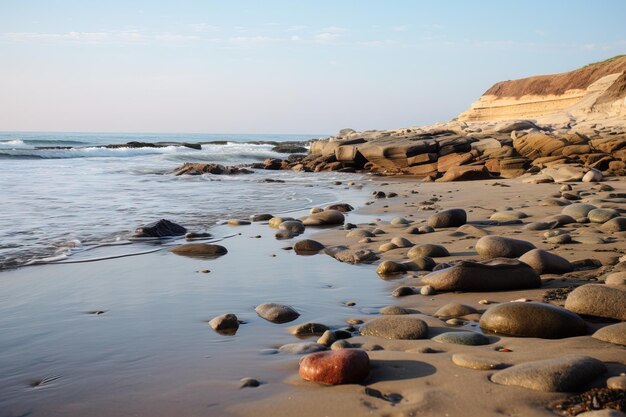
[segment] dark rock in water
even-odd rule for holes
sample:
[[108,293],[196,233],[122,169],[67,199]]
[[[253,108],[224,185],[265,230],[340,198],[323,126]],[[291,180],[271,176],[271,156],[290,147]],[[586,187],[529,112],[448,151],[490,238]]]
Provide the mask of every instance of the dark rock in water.
[[330,247],[325,249],[325,253],[331,256],[337,260],[341,262],[350,263],[352,264],[369,263],[373,262],[378,259],[378,256],[372,251],[368,249],[353,250],[342,246],[336,247]]
[[252,173],[252,171],[245,168],[237,167],[233,166],[231,167],[213,163],[185,163],[174,170],[174,176],[187,175],[200,175],[204,173],[207,173],[215,175],[225,175],[248,174]]
[[498,384],[512,386],[518,386],[538,391],[553,392],[573,392],[586,385],[598,376],[608,371],[603,362],[589,356],[573,355],[566,355],[557,358],[523,363],[497,372],[491,377],[491,381]]
[[240,388],[252,387],[252,388],[260,386],[261,382],[256,379],[247,377],[248,378],[243,378],[240,380],[240,384],[241,382]]
[[475,248],[478,254],[483,258],[516,258],[535,248],[535,246],[531,243],[526,241],[499,236],[484,236],[477,241]]
[[271,322],[278,323],[284,323],[292,321],[298,318],[300,315],[297,311],[288,305],[284,305],[272,303],[265,303],[256,307],[255,312],[261,317]]
[[133,237],[139,238],[154,237],[163,238],[161,237],[183,236],[187,231],[187,229],[175,223],[165,219],[162,219],[144,226],[142,226],[136,229]]
[[281,230],[286,230],[290,232],[294,235],[298,235],[303,233],[305,231],[305,227],[302,223],[302,222],[295,220],[288,220],[279,224],[278,228]]
[[405,273],[408,269],[406,265],[393,261],[387,260],[380,263],[376,270],[377,273],[381,276],[388,276],[400,274]]
[[480,320],[480,327],[487,331],[508,336],[521,337],[532,337],[548,339],[555,339],[585,335],[587,331],[587,325],[579,316],[567,310],[550,304],[531,302],[509,302],[490,307],[482,316]]
[[349,384],[354,384],[363,382],[368,377],[370,364],[369,357],[365,351],[357,349],[340,349],[327,352],[321,352],[312,354],[307,356],[300,362],[299,375],[306,380],[330,385]]
[[481,334],[473,332],[467,331],[461,331],[459,332],[446,332],[438,335],[432,338],[432,340],[442,343],[450,343],[463,345],[474,346],[485,345],[490,343],[488,338]]
[[323,250],[325,246],[319,242],[309,239],[304,239],[306,240],[299,241],[294,244],[293,248],[296,254],[310,254],[317,253],[322,250]]
[[428,220],[428,225],[434,228],[457,227],[464,225],[467,221],[467,215],[464,209],[460,209],[452,209],[444,210],[431,216]]
[[427,337],[428,333],[428,325],[422,320],[414,317],[402,316],[387,316],[371,320],[361,327],[360,331],[363,336],[371,336],[388,339],[400,339],[404,340],[423,339]]
[[310,323],[304,323],[293,327],[289,329],[291,333],[297,336],[303,336],[322,335],[326,331],[330,329],[324,324],[308,322]]
[[216,332],[223,335],[235,335],[235,334],[239,327],[239,322],[237,316],[231,313],[227,313],[214,318],[209,322],[210,327]]
[[227,253],[227,249],[223,246],[210,244],[200,243],[187,243],[170,249],[170,253],[171,252],[178,255],[191,257],[202,258],[211,258],[224,255]]
[[429,285],[438,291],[465,291],[472,292],[505,291],[518,289],[537,288],[541,286],[541,280],[538,274],[529,266],[519,261],[504,259],[495,259],[488,262],[481,263],[468,261],[463,261],[451,267],[435,271],[422,278],[422,284]]
[[607,318],[623,321],[626,321],[626,288],[620,287],[613,287],[605,285],[595,284],[587,284],[577,288],[570,293],[565,303],[565,308],[578,314]]
[[205,232],[189,232],[185,234],[185,239],[188,240],[195,240],[211,238],[213,236],[209,233]]
[[272,151],[278,153],[290,154],[307,153],[308,149],[300,144],[293,144],[287,143],[285,144],[281,144],[277,145],[272,148]]

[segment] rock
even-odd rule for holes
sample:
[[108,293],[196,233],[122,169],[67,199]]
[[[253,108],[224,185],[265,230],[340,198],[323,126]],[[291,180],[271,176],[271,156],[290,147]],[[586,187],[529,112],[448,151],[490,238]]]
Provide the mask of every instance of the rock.
[[434,317],[444,320],[461,317],[470,314],[478,313],[473,307],[458,303],[448,303],[441,307],[434,313]]
[[330,330],[326,330],[320,337],[317,341],[317,343],[326,346],[331,346],[337,339],[335,336],[334,332]]
[[490,220],[499,221],[507,221],[521,219],[528,217],[525,213],[519,211],[513,210],[508,210],[504,211],[501,211],[494,213],[490,216]]
[[518,386],[538,391],[555,392],[569,392],[576,391],[587,384],[598,376],[606,372],[606,366],[600,361],[589,356],[573,355],[566,355],[557,358],[523,363],[497,372],[491,377],[491,381],[498,384],[512,386]]
[[421,234],[425,234],[434,232],[436,230],[431,226],[427,225],[423,225],[418,228],[418,232]]
[[548,199],[544,199],[541,203],[542,206],[565,206],[571,204],[569,201],[563,199],[555,198],[546,198]]
[[435,181],[440,182],[467,181],[477,180],[490,179],[491,175],[488,169],[484,165],[478,166],[469,166],[453,166],[447,169],[444,175],[440,178]]
[[475,248],[478,254],[483,258],[516,258],[535,248],[535,246],[531,243],[526,241],[499,236],[484,236],[477,241]]
[[502,369],[510,366],[499,361],[476,355],[468,354],[457,353],[452,355],[452,362],[458,366],[465,368],[479,370],[491,370]]
[[464,225],[467,221],[467,215],[464,209],[452,209],[444,210],[431,216],[428,220],[428,225],[434,228],[456,227]]
[[575,219],[584,218],[582,217],[587,217],[588,213],[597,208],[596,206],[590,204],[582,203],[573,203],[563,208],[562,212],[560,213],[569,216]]
[[558,183],[567,182],[574,182],[581,181],[584,175],[584,172],[582,168],[573,166],[566,165],[558,168],[546,168],[541,171],[543,174],[553,178],[554,182]]
[[390,294],[394,297],[401,297],[415,294],[415,288],[413,287],[405,286],[401,286],[397,288]]
[[398,306],[393,305],[391,306],[386,306],[379,309],[379,314],[384,315],[400,315],[411,314],[415,313],[415,311],[410,309],[408,309]]
[[442,333],[432,338],[432,340],[441,343],[449,343],[472,346],[476,346],[490,344],[489,339],[481,334],[473,332],[465,331],[461,331],[457,332],[448,332]]
[[227,253],[227,249],[225,247],[218,245],[202,243],[189,243],[174,247],[169,251],[175,254],[183,256],[199,258],[211,258],[224,255]]
[[319,323],[308,322],[289,328],[290,333],[297,336],[305,336],[322,335],[326,331],[330,329],[327,326]]
[[272,214],[256,214],[250,217],[252,222],[257,222],[268,221],[274,217]]
[[277,217],[273,217],[269,220],[268,224],[271,228],[275,228],[275,229],[279,228],[280,224],[281,224],[286,221],[292,221],[296,220],[290,217],[283,217],[275,216]]
[[321,243],[310,239],[307,239],[296,242],[293,247],[294,251],[298,254],[307,254],[318,253],[326,247]]
[[616,217],[610,220],[609,220],[601,225],[601,229],[609,233],[614,233],[619,232],[626,231],[626,217]]
[[287,220],[279,224],[278,229],[281,230],[285,230],[289,232],[294,235],[298,235],[303,233],[305,231],[305,227],[303,223],[299,221],[293,220]]
[[406,340],[423,339],[427,337],[428,333],[428,325],[422,320],[417,318],[405,316],[389,316],[374,319],[363,325],[360,330],[361,335],[367,336],[371,336],[388,339],[399,339]]
[[331,344],[330,348],[332,350],[348,349],[352,347],[352,344],[346,340],[338,340],[335,342]]
[[391,242],[387,242],[379,246],[378,250],[383,253],[386,252],[396,249],[398,249],[398,246]]
[[321,212],[309,215],[308,217],[304,219],[303,224],[306,226],[317,226],[336,225],[340,225],[344,223],[345,219],[344,215],[340,211],[334,210],[326,210]]
[[431,286],[437,291],[462,291],[475,292],[504,291],[531,288],[537,288],[541,286],[541,280],[538,274],[528,265],[519,261],[502,259],[496,259],[492,261],[480,263],[468,261],[462,261],[454,266],[433,272],[422,278],[422,284]]
[[621,216],[617,210],[611,209],[594,209],[589,212],[587,216],[591,223],[605,223],[613,218]]
[[606,276],[604,283],[609,286],[626,286],[626,271],[621,271],[619,272],[614,272]]
[[275,238],[279,240],[291,239],[292,238],[296,236],[295,234],[287,230],[278,230],[275,234]]
[[489,233],[489,232],[479,227],[470,224],[466,224],[464,225],[459,227],[456,231],[457,233],[461,233],[472,236],[477,237],[482,237],[490,234]]
[[595,169],[591,169],[582,177],[582,181],[585,182],[598,182],[602,181],[603,177],[602,173],[599,171]]
[[569,261],[557,255],[540,249],[534,249],[527,252],[519,258],[520,261],[525,263],[530,266],[539,274],[561,274],[573,271],[573,267]]
[[283,345],[279,349],[280,352],[291,354],[309,354],[315,352],[324,351],[328,349],[327,347],[318,343],[308,342],[299,342],[297,343],[291,343]]
[[376,261],[378,257],[374,252],[368,249],[362,249],[356,250],[346,249],[335,251],[328,251],[329,247],[324,250],[338,261],[352,264],[369,263]]
[[250,225],[252,221],[232,218],[227,221],[227,224],[231,226],[235,226]]
[[414,244],[407,239],[402,237],[395,237],[389,242],[394,245],[398,248],[405,248],[414,246]]
[[533,222],[525,225],[524,228],[525,230],[538,231],[551,229],[551,228],[556,226],[556,224],[554,223],[540,222]]
[[413,247],[408,251],[407,255],[409,258],[428,257],[446,257],[451,255],[444,246],[435,244],[422,244]]
[[278,304],[272,303],[265,303],[256,307],[255,312],[261,317],[271,322],[278,323],[284,323],[292,321],[298,318],[300,315],[296,310],[291,307],[287,305]]
[[165,219],[162,219],[141,227],[137,228],[133,236],[135,238],[159,238],[185,235],[187,229],[175,223]]
[[377,235],[375,235],[371,232],[367,230],[361,229],[356,229],[347,233],[346,237],[351,238],[355,238],[359,239],[371,237],[375,237]]
[[[575,223],[578,221],[572,217],[568,215],[560,214],[556,215],[554,215],[549,217],[545,219],[547,222],[554,223],[556,227],[560,227],[569,224]],[[561,234],[565,232],[559,230],[557,234]]]
[[538,126],[531,121],[527,120],[516,120],[518,121],[506,122],[502,122],[498,124],[494,127],[494,131],[501,133],[510,133],[514,131],[517,131],[531,129],[539,129]]
[[567,244],[572,242],[572,236],[566,233],[565,234],[561,234],[554,236],[552,236],[546,239],[546,242],[553,244]]
[[336,204],[330,205],[325,208],[325,210],[334,210],[342,212],[349,212],[355,209],[350,204],[344,203],[338,203]]
[[209,326],[216,332],[223,335],[234,335],[239,327],[239,323],[238,319],[236,315],[229,313],[227,313],[216,317],[209,321]]
[[548,339],[554,339],[584,335],[587,331],[587,325],[580,317],[565,309],[549,304],[533,302],[510,302],[492,306],[481,316],[480,327],[487,331],[508,336],[521,337],[532,337]]
[[626,321],[621,323],[613,324],[601,328],[595,332],[592,336],[593,338],[614,344],[626,346]]
[[242,378],[240,381],[240,388],[245,388],[250,387],[252,388],[260,386],[261,382],[256,379],[247,377],[248,378]]
[[307,356],[300,362],[299,375],[304,379],[309,381],[332,385],[359,383],[363,382],[367,377],[369,373],[369,357],[365,351],[356,349],[341,349],[328,352],[321,352],[312,354]]
[[390,222],[391,225],[396,226],[405,226],[412,223],[412,222],[402,217],[394,217]]
[[407,266],[403,264],[393,261],[387,260],[380,263],[376,270],[379,275],[384,276],[394,275],[403,273],[407,271]]
[[568,296],[565,303],[565,308],[578,314],[608,318],[622,321],[626,321],[626,288],[618,287],[613,287],[597,284],[587,284],[574,289]]
[[436,293],[433,287],[429,285],[425,285],[420,288],[420,294],[426,296],[434,295]]
[[615,390],[626,390],[626,375],[622,375],[613,377],[607,379],[607,388]]
[[230,166],[225,166],[220,164],[210,163],[186,163],[178,167],[173,172],[175,176],[186,175],[200,175],[204,173],[207,173],[215,175],[226,175],[249,174],[253,172],[245,168]]
[[432,271],[435,266],[436,266],[436,262],[432,258],[428,257],[416,257],[411,259],[411,261],[405,264],[409,270],[425,271]]

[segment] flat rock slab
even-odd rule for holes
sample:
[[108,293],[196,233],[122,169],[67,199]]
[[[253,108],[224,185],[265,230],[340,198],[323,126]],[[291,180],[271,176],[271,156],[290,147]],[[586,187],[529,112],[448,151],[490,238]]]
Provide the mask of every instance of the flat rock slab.
[[480,262],[463,261],[454,266],[433,272],[422,278],[422,284],[431,286],[437,291],[463,291],[472,292],[505,291],[518,289],[537,288],[541,286],[541,280],[538,274],[528,265],[519,261],[504,259],[498,259],[488,262]]
[[607,371],[604,363],[592,357],[579,355],[567,355],[557,358],[523,363],[497,372],[491,378],[492,382],[503,385],[522,387],[538,391],[553,392],[568,392],[575,391],[588,384],[594,379]]
[[371,336],[388,339],[399,339],[406,340],[423,339],[427,337],[428,333],[428,325],[422,320],[414,317],[400,316],[390,316],[388,317],[382,317],[371,320],[361,327],[360,333],[365,336]]
[[512,302],[499,304],[489,308],[482,316],[480,320],[480,327],[488,332],[517,337],[531,337],[553,339],[583,335],[587,333],[587,326],[584,320],[577,315],[565,309],[550,304],[531,302]]
[[491,370],[502,369],[507,367],[511,365],[499,361],[481,356],[469,354],[461,354],[457,353],[452,355],[452,362],[458,366],[465,368],[479,370]]
[[579,287],[570,293],[565,303],[565,308],[578,314],[608,318],[614,319],[622,321],[626,321],[626,288],[622,287],[615,287],[598,284],[588,284]]
[[449,343],[472,346],[476,346],[485,345],[490,343],[489,339],[485,336],[481,334],[473,332],[463,331],[461,332],[448,332],[440,334],[432,338],[432,340],[441,343]]

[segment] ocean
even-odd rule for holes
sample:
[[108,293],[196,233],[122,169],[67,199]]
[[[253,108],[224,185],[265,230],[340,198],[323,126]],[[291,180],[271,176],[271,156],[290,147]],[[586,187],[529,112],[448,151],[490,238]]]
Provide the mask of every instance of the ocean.
[[[208,162],[229,165],[245,164],[262,161],[266,158],[285,158],[289,155],[272,151],[275,142],[298,141],[304,143],[326,135],[222,134],[158,134],[3,132],[0,137],[0,270],[50,259],[61,260],[94,245],[126,241],[138,226],[163,218],[168,219],[196,231],[207,231],[216,224],[232,217],[244,218],[255,213],[281,213],[338,200],[337,190],[313,184],[327,184],[352,176],[338,173],[314,174],[258,170],[249,175],[219,176],[208,174],[200,176],[173,176],[171,170],[185,162]],[[158,148],[105,147],[134,141],[163,144]],[[187,147],[182,143],[202,144],[200,150]],[[265,182],[268,178],[285,182]]]

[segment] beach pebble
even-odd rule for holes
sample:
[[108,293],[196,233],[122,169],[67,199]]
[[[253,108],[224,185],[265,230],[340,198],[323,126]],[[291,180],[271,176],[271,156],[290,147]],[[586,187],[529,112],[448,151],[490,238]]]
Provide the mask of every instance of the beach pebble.
[[290,239],[296,236],[297,235],[288,230],[278,230],[275,234],[275,238],[278,240],[283,240]]
[[584,320],[577,315],[565,309],[550,304],[534,302],[510,302],[496,305],[491,307],[484,312],[479,323],[481,328],[492,333],[516,337],[532,337],[550,339],[554,339],[584,335],[587,331],[587,326]]
[[387,260],[380,263],[375,271],[381,276],[387,276],[399,274],[407,272],[407,266],[401,263],[396,262]]
[[593,210],[597,208],[596,206],[590,204],[584,203],[574,203],[562,209],[561,214],[569,216],[575,219],[581,218],[583,217],[587,217],[588,213]]
[[519,258],[520,261],[525,263],[532,267],[538,274],[561,274],[571,272],[573,268],[570,262],[564,258],[555,254],[539,249],[534,249],[527,252]]
[[256,214],[251,216],[251,221],[253,222],[257,222],[268,221],[273,217],[275,217],[271,214]]
[[300,362],[299,374],[304,380],[331,385],[361,383],[368,377],[370,364],[369,357],[365,351],[357,349],[341,349],[327,352],[321,352],[312,354],[307,356]]
[[197,240],[211,238],[212,234],[204,232],[187,232],[185,235],[185,239],[188,240]]
[[361,326],[360,333],[365,336],[371,336],[388,339],[401,339],[405,340],[422,339],[426,338],[428,334],[428,325],[422,320],[414,317],[402,316],[387,316],[374,319]]
[[321,212],[310,215],[303,220],[303,224],[306,226],[316,226],[335,225],[339,225],[344,224],[345,218],[342,212],[335,210],[326,210]]
[[187,243],[170,249],[170,253],[171,252],[178,255],[191,257],[204,258],[212,258],[217,256],[221,256],[227,253],[227,249],[225,247],[218,245],[202,243]]
[[426,256],[411,258],[410,262],[406,263],[408,269],[418,271],[432,271],[435,266],[437,265],[435,261],[431,258]]
[[529,266],[524,263],[515,260],[497,259],[490,262],[482,263],[467,261],[462,261],[451,267],[435,271],[422,278],[422,284],[431,286],[437,291],[472,291],[476,292],[501,291],[541,287],[541,280],[538,274]]
[[333,252],[332,256],[338,261],[352,264],[369,263],[376,261],[379,257],[374,252],[368,249],[362,249],[354,250],[348,249],[344,249],[339,251]]
[[458,303],[453,302],[444,305],[435,312],[433,316],[444,320],[464,316],[470,314],[477,313],[476,309],[470,306]]
[[239,323],[238,319],[236,315],[229,313],[227,313],[216,317],[209,321],[209,326],[216,332],[223,335],[234,335],[239,327]]
[[397,288],[390,294],[394,297],[401,297],[415,294],[415,288],[413,287],[406,286],[402,286]]
[[378,249],[381,252],[387,252],[399,248],[397,245],[391,242],[387,242],[379,246]]
[[582,178],[583,183],[584,182],[598,182],[602,181],[603,178],[602,173],[598,170],[594,169],[590,169],[587,173],[586,172]]
[[275,216],[277,217],[272,217],[268,222],[269,227],[273,228],[278,229],[280,225],[281,224],[286,221],[295,221],[296,219],[289,217],[283,217]]
[[412,314],[416,313],[416,311],[398,306],[392,305],[390,306],[386,306],[379,309],[379,314],[384,315],[399,315]]
[[317,343],[325,346],[329,346],[333,344],[337,339],[333,331],[329,330],[327,330],[318,338]]
[[248,378],[242,378],[240,381],[240,388],[252,387],[256,387],[260,386],[261,382],[256,379],[247,377]]
[[436,292],[432,286],[428,285],[425,285],[420,288],[420,294],[426,296],[434,295]]
[[477,241],[475,248],[478,254],[483,258],[491,259],[492,258],[516,258],[533,249],[536,247],[531,243],[526,241],[499,236],[484,236]]
[[593,338],[617,345],[626,346],[626,322],[622,322],[606,326],[601,328],[595,332],[592,336]]
[[598,284],[587,284],[574,289],[568,296],[565,303],[565,308],[578,314],[608,318],[622,321],[626,321],[626,288],[622,287],[615,287]]
[[298,325],[289,328],[289,332],[294,335],[299,336],[312,336],[314,335],[319,336],[329,329],[326,325],[318,323],[309,322]]
[[338,340],[331,344],[330,349],[332,350],[347,349],[352,347],[352,344],[346,340],[344,339],[340,339],[342,340]]
[[548,198],[541,201],[541,205],[544,206],[565,206],[570,204],[571,203],[563,199],[557,198]]
[[467,215],[464,209],[457,208],[453,209],[444,210],[431,216],[428,220],[428,225],[434,228],[438,228],[457,227],[462,225],[467,222]]
[[248,220],[238,219],[232,218],[227,221],[227,224],[231,226],[235,226],[250,225],[251,223],[252,222]]
[[315,253],[319,252],[325,248],[323,244],[314,240],[307,239],[296,242],[293,247],[294,251],[298,254],[308,254]]
[[619,217],[620,213],[616,210],[612,209],[604,209],[600,208],[596,209],[590,211],[587,216],[590,222],[595,223],[604,223],[612,219],[612,218]]
[[490,343],[488,338],[481,334],[473,332],[465,331],[460,331],[458,332],[448,332],[442,333],[432,338],[431,340],[441,343],[448,343],[464,345],[473,346],[485,345]]
[[609,378],[608,377],[606,384],[607,384],[607,388],[611,389],[620,390],[626,390],[626,376],[624,375],[619,375],[621,376],[617,376]]
[[406,219],[402,217],[394,217],[390,222],[391,225],[396,226],[405,226],[412,223],[411,221]]
[[355,229],[347,233],[346,237],[351,238],[356,238],[358,239],[375,237],[375,235],[371,232],[367,230],[363,229]]
[[309,214],[314,214],[319,213],[323,211],[325,211],[320,207],[314,207],[309,210]]
[[464,325],[467,322],[463,320],[457,318],[453,318],[445,321],[445,323],[449,325],[460,326]]
[[604,282],[606,285],[613,286],[626,286],[626,271],[622,271],[618,272],[614,272],[607,275]]
[[392,244],[396,245],[396,247],[401,248],[405,248],[415,246],[412,242],[405,238],[401,237],[394,237],[391,241]]
[[283,353],[294,354],[298,355],[303,354],[307,354],[315,352],[323,351],[328,349],[327,347],[321,344],[312,342],[300,342],[296,343],[292,343],[286,344],[280,347],[279,351]]
[[558,235],[554,236],[553,236],[546,239],[547,244],[548,243],[555,244],[565,244],[570,243],[572,242],[572,238],[570,234],[566,233]]
[[484,305],[488,305],[492,303],[492,302],[486,299],[482,299],[478,301],[479,304]]
[[418,228],[419,235],[420,234],[424,234],[433,233],[435,230],[432,226],[428,225],[423,225]]
[[526,230],[537,231],[550,229],[555,226],[555,223],[539,222],[534,222],[526,224],[523,228]]
[[301,234],[305,231],[305,227],[302,222],[295,220],[288,220],[279,224],[278,229],[281,230],[285,230],[290,232],[295,235],[297,235]]
[[452,355],[452,362],[458,366],[465,368],[479,370],[488,370],[503,369],[510,365],[508,365],[499,361],[480,356],[469,354],[464,354],[458,353]]
[[613,233],[617,232],[626,231],[626,217],[616,217],[602,224],[601,229],[606,232]]
[[565,214],[555,214],[557,215],[550,216],[545,219],[545,221],[551,223],[555,223],[555,227],[561,227],[570,224],[577,223],[577,219],[573,217]]
[[349,204],[345,203],[338,203],[327,206],[324,210],[328,211],[329,210],[334,210],[342,212],[349,212],[355,209],[354,208],[354,207]]
[[589,356],[573,355],[566,355],[555,358],[523,363],[497,372],[491,376],[491,381],[497,384],[522,387],[533,390],[549,392],[573,392],[586,385],[596,377],[606,372],[606,366],[600,361]]
[[298,318],[300,314],[296,310],[291,307],[287,305],[278,304],[272,303],[265,303],[256,307],[255,311],[258,315],[264,319],[274,323],[284,323],[292,321]]
[[515,210],[506,210],[504,211],[499,211],[494,213],[490,216],[490,220],[499,221],[507,221],[521,219],[528,217],[525,213]]
[[428,257],[446,257],[451,255],[444,246],[435,244],[421,244],[416,246],[415,246],[408,251],[407,255],[409,258]]
[[465,235],[470,235],[476,237],[481,237],[486,236],[490,233],[488,231],[480,227],[473,225],[469,224],[465,224],[457,228],[456,231],[457,233],[461,233]]

